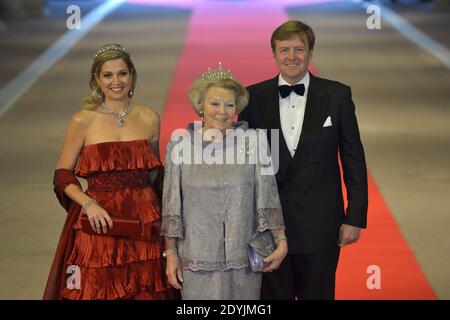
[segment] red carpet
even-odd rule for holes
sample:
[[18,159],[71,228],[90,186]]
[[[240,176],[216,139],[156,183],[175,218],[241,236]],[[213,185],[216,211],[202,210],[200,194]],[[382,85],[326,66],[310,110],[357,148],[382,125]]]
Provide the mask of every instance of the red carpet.
[[[256,1],[242,2],[232,1],[228,2],[210,1],[200,4],[192,14],[185,44],[175,71],[162,119],[161,146],[161,154],[164,154],[167,142],[173,130],[177,128],[184,128],[188,122],[198,119],[189,104],[186,93],[192,81],[209,67],[216,67],[219,61],[246,85],[272,77],[277,73],[272,57],[269,41],[272,31],[288,18],[281,5]],[[369,176],[369,216],[368,229],[363,231],[361,240],[357,244],[344,248],[342,251],[337,279],[337,299],[432,299],[436,298],[407,243],[403,237],[372,178]],[[379,266],[381,273],[381,288],[369,290],[366,284],[369,276],[366,271],[370,265]]]
[[[358,243],[346,247],[342,250],[337,274],[336,299],[436,299],[434,292],[425,277],[420,267],[397,225],[374,180],[369,173],[369,203],[368,228],[362,232],[362,236]],[[367,286],[367,279],[373,274],[373,270],[367,273],[367,268],[373,265],[378,266],[381,273],[381,288],[369,290]]]

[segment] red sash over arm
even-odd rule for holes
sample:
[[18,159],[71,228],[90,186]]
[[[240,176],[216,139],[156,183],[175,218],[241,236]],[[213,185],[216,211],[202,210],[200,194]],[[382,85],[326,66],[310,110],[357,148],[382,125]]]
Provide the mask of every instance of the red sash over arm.
[[82,207],[73,201],[66,195],[64,191],[67,186],[73,183],[81,188],[82,187],[72,171],[67,169],[56,169],[54,175],[53,183],[54,187],[54,191],[60,203],[68,213],[59,241],[48,279],[43,296],[43,300],[55,300],[60,299],[60,290],[66,285],[65,282],[66,276],[65,263],[68,259],[72,251],[75,235],[74,227]]

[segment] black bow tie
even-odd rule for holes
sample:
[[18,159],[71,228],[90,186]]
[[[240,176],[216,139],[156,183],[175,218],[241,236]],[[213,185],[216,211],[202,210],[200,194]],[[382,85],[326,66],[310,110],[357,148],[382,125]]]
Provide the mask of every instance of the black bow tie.
[[279,91],[282,98],[289,96],[292,91],[301,96],[303,96],[305,91],[305,87],[304,84],[296,84],[298,85],[293,85],[291,86],[287,85],[283,85],[279,86]]

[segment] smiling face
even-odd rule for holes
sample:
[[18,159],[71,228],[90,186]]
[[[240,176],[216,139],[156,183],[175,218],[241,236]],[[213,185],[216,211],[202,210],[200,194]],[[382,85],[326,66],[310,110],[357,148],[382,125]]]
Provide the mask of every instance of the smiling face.
[[232,90],[214,86],[207,90],[203,104],[203,115],[205,123],[204,129],[218,129],[224,134],[226,129],[232,128],[233,119],[236,114],[236,99],[235,94]]
[[308,43],[306,40],[306,36],[301,37],[297,35],[287,40],[275,40],[275,49],[273,53],[274,58],[281,75],[288,83],[292,85],[299,82],[305,75],[308,70],[308,66],[312,58],[312,51],[309,50]]
[[127,65],[124,60],[119,58],[120,59],[116,59],[107,61],[102,65],[99,73],[96,77],[97,84],[98,84],[105,96],[105,100],[128,100],[128,94],[131,88],[132,82],[132,77],[129,69]]

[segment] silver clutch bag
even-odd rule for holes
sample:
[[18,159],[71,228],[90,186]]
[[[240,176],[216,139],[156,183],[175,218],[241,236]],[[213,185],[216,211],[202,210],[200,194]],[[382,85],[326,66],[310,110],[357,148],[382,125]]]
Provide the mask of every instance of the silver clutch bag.
[[259,232],[248,244],[248,255],[250,264],[252,271],[257,272],[261,271],[264,267],[265,263],[263,259],[270,255],[275,249],[276,246],[272,235],[269,229],[263,232]]

